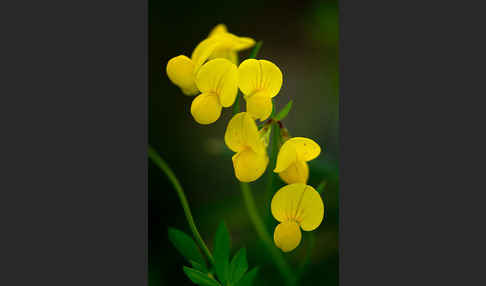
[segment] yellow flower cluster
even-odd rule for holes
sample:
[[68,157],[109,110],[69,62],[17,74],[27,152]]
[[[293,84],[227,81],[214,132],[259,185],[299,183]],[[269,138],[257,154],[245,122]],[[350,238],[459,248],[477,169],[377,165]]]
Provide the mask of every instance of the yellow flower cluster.
[[282,73],[278,67],[270,61],[251,59],[246,60],[237,67],[237,52],[251,47],[256,43],[253,39],[245,37],[239,37],[229,33],[224,25],[217,25],[207,38],[197,45],[190,59],[183,55],[170,59],[166,68],[169,79],[187,95],[198,95],[193,101],[191,107],[191,114],[199,124],[210,124],[215,122],[220,116],[223,107],[229,107],[233,105],[239,88],[244,95],[248,112],[256,119],[265,120],[270,116],[273,107],[271,99],[277,95],[282,85]]
[[[267,60],[247,59],[237,66],[238,60],[237,52],[252,47],[256,42],[250,38],[237,36],[228,32],[224,25],[218,25],[211,32],[207,38],[197,45],[190,58],[183,55],[172,58],[167,65],[168,78],[187,95],[197,95],[192,102],[191,113],[198,124],[212,124],[220,117],[223,107],[229,107],[233,105],[240,89],[246,102],[246,112],[237,113],[229,122],[224,137],[225,145],[235,153],[232,158],[235,176],[240,182],[253,182],[261,177],[269,164],[266,139],[268,128],[259,130],[254,120],[264,121],[269,118],[273,109],[272,98],[278,94],[282,86],[283,78],[281,70],[273,63]],[[322,221],[324,212],[324,205],[319,194],[313,187],[306,185],[309,177],[309,168],[307,162],[316,158],[321,152],[320,146],[312,140],[304,137],[294,137],[285,141],[279,150],[274,171],[287,185],[276,192],[271,203],[271,211],[276,220],[280,222],[274,230],[274,242],[284,252],[294,250],[301,242],[301,230],[308,231],[316,229]]]

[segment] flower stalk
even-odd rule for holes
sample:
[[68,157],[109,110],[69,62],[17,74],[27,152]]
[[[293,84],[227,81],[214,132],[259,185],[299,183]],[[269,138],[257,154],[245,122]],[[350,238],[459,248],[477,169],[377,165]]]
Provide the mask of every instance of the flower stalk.
[[274,246],[273,241],[270,235],[267,231],[262,219],[261,218],[256,207],[252,192],[248,183],[240,182],[240,185],[246,207],[251,220],[256,230],[258,235],[263,243],[270,253],[270,254],[278,269],[282,275],[285,281],[286,285],[294,285],[295,278],[289,266],[286,262],[280,251]]
[[214,265],[214,259],[212,255],[201,236],[195,224],[186,196],[182,187],[174,173],[168,165],[156,151],[149,144],[148,149],[148,156],[157,167],[166,175],[173,186],[179,198],[185,214],[188,223],[191,231],[196,241],[208,259],[211,264]]

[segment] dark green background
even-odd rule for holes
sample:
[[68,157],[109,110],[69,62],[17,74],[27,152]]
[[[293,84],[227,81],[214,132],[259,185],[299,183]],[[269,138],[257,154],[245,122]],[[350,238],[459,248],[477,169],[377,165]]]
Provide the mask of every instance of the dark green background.
[[[315,246],[300,285],[338,285],[338,193],[339,185],[338,166],[339,154],[338,101],[338,14],[337,1],[173,1],[157,1],[151,0],[149,6],[149,142],[168,162],[180,180],[185,190],[198,227],[207,244],[212,248],[212,240],[219,222],[224,220],[229,228],[232,240],[232,254],[241,246],[247,247],[250,267],[259,265],[261,269],[255,285],[281,285],[281,280],[258,238],[248,217],[237,182],[234,176],[231,160],[231,152],[225,147],[223,139],[225,128],[231,116],[231,109],[224,109],[221,118],[214,124],[203,126],[196,123],[190,115],[190,106],[193,98],[184,96],[168,79],[165,72],[165,65],[170,58],[182,54],[189,56],[197,44],[206,37],[210,30],[218,23],[225,23],[233,34],[265,41],[258,57],[270,60],[279,66],[283,73],[283,86],[278,96],[273,99],[278,111],[292,98],[295,102],[289,115],[283,122],[293,136],[302,136],[314,139],[324,149],[318,158],[310,163],[311,171],[309,184],[315,187],[324,179],[328,183],[322,196],[325,203],[326,218],[318,229],[312,232],[315,236]],[[149,285],[192,285],[182,270],[182,265],[189,265],[167,240],[167,227],[171,226],[189,232],[183,211],[175,192],[166,178],[153,164],[149,163]],[[261,213],[265,215],[272,235],[276,221],[268,217],[270,204],[263,195],[265,176],[251,185]],[[294,269],[298,269],[304,258],[310,235],[304,232],[302,242],[298,248],[285,256]],[[240,59],[244,59],[250,51],[240,52]]]

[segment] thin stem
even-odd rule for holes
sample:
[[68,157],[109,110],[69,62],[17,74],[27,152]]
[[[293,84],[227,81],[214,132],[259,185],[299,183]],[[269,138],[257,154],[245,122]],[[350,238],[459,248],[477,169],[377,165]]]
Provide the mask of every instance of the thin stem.
[[240,113],[241,109],[241,100],[240,98],[242,97],[241,92],[238,92],[237,95],[233,108],[233,115],[238,114],[236,113]]
[[[273,171],[276,165],[276,160],[278,153],[278,148],[280,136],[280,126],[274,122],[273,120],[271,124],[272,130],[270,146],[270,157],[267,174],[267,179],[265,193],[265,201],[269,202],[271,199],[275,191],[274,188],[276,175]],[[270,211],[267,211],[266,221],[270,220],[271,216]]]
[[307,267],[310,261],[311,255],[312,255],[315,244],[315,238],[314,233],[310,232],[312,233],[308,233],[307,238],[308,238],[308,242],[306,250],[305,258],[304,258],[302,263],[299,269],[298,278],[299,280],[304,275],[306,267]]
[[263,222],[257,210],[255,203],[249,184],[247,183],[240,182],[241,189],[246,207],[251,220],[256,230],[258,235],[263,243],[270,253],[278,269],[281,273],[287,285],[294,285],[294,277],[292,272],[289,266],[286,262],[282,254],[274,245],[272,239],[270,235],[267,231]]
[[256,43],[248,58],[248,59],[252,59],[256,58],[263,43],[263,41],[260,41]]
[[214,260],[212,255],[198,231],[196,226],[186,197],[181,185],[180,185],[179,181],[173,172],[168,165],[150,145],[148,147],[148,155],[155,165],[156,165],[165,173],[169,180],[172,184],[179,198],[185,214],[187,221],[192,232],[194,237],[203,251],[209,260],[214,266]]

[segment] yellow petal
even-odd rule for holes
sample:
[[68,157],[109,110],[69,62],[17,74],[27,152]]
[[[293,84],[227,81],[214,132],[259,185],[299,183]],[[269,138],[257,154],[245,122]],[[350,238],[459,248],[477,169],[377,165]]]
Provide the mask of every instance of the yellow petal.
[[321,197],[319,193],[315,189],[310,186],[306,185],[297,215],[296,219],[300,224],[302,230],[307,231],[311,231],[317,228],[321,223],[323,219],[324,215],[324,205]]
[[297,161],[297,154],[296,150],[293,145],[294,144],[288,144],[286,143],[290,140],[287,140],[282,146],[279,151],[277,158],[276,166],[274,170],[275,173],[279,173],[284,171],[290,167],[290,165],[291,165]]
[[311,231],[318,227],[322,221],[324,214],[324,205],[318,192],[312,187],[308,185],[300,183],[283,186],[274,196],[271,203],[271,211],[274,218],[280,222],[293,221],[299,223],[301,228],[306,231]]
[[217,47],[218,49],[218,45],[221,45],[221,42],[216,39],[217,38],[212,37],[204,40],[197,45],[192,54],[191,58],[194,64],[194,69],[195,75],[199,70],[199,69],[210,56]]
[[239,51],[250,48],[251,47],[255,44],[255,42],[252,38],[244,37],[239,37],[233,34],[229,33],[219,33],[212,35],[208,38],[218,41],[220,44],[217,48],[228,49],[234,51]]
[[166,67],[166,71],[169,78],[174,84],[181,88],[184,94],[189,95],[195,95],[199,92],[195,83],[193,74],[194,70],[194,64],[191,59],[183,55],[181,55],[170,59]]
[[223,33],[227,33],[228,31],[226,25],[223,24],[219,24],[213,28],[209,35],[209,37],[219,34]]
[[309,161],[315,159],[320,154],[321,150],[320,146],[314,141],[311,139],[306,138],[302,137],[293,137],[285,142],[284,145],[286,144],[291,145],[295,148],[296,152],[297,152],[298,160],[305,161]]
[[238,90],[237,85],[238,80],[237,77],[237,67],[228,60],[220,58],[211,60],[210,60],[201,67],[196,77],[196,84],[201,92],[214,94],[218,96],[220,102],[223,107],[228,107],[232,105],[236,98]]
[[229,122],[225,134],[224,139],[226,144],[228,148],[235,152],[240,152],[249,147],[255,152],[260,153],[265,153],[265,147],[263,142],[260,138],[259,132],[254,120],[250,114],[246,112],[240,112],[234,116]]
[[289,222],[284,222],[279,224],[275,229],[274,234],[274,239],[275,245],[283,251],[288,252],[294,250],[300,243],[302,235],[297,223],[292,221],[287,221]]
[[238,63],[238,57],[237,52],[234,51],[229,49],[217,49],[210,55],[209,60],[219,58],[223,58],[227,59],[233,63],[236,64]]
[[302,137],[295,137],[285,141],[285,142],[280,149],[277,158],[277,163],[274,172],[278,173],[282,172],[288,168],[292,164],[298,161],[302,161],[306,162],[314,159],[320,154],[321,150],[320,146],[314,141],[310,139]]
[[238,69],[239,79],[239,87],[245,95],[251,95],[258,91],[265,91],[269,97],[273,97],[277,95],[281,88],[283,79],[281,70],[276,65],[269,61],[265,60],[247,59],[241,63]]
[[261,121],[265,120],[271,115],[273,107],[272,101],[266,92],[260,91],[262,92],[257,92],[252,95],[246,96],[244,97],[246,102],[247,108],[247,112],[248,112]]
[[197,123],[205,125],[210,124],[216,121],[220,116],[222,107],[217,96],[212,94],[202,93],[193,100],[191,107],[191,113]]
[[252,182],[256,180],[264,173],[269,161],[268,157],[266,153],[257,153],[250,149],[247,149],[234,155],[232,158],[235,174],[238,180],[242,182]]
[[299,183],[307,183],[307,182],[309,175],[309,168],[307,163],[302,161],[297,161],[293,163],[288,167],[288,168],[283,171],[279,173],[280,178],[285,182],[288,184]]

